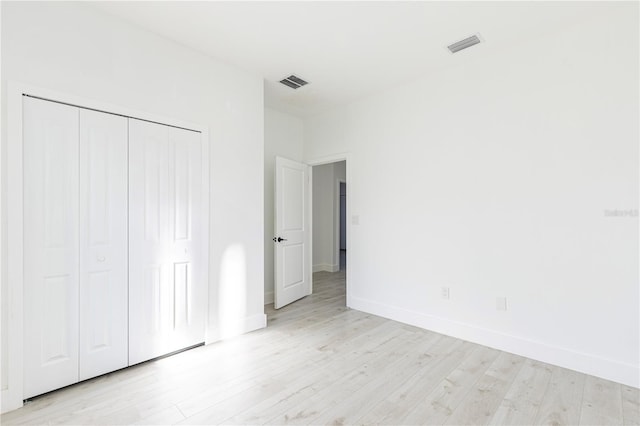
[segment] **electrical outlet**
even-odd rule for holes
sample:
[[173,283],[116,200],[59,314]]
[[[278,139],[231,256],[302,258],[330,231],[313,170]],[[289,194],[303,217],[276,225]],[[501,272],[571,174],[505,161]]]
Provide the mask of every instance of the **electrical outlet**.
[[499,311],[506,311],[507,309],[507,302],[506,297],[497,297],[496,300],[496,309]]
[[441,297],[444,299],[449,299],[450,297],[450,292],[449,287],[442,287],[441,290]]

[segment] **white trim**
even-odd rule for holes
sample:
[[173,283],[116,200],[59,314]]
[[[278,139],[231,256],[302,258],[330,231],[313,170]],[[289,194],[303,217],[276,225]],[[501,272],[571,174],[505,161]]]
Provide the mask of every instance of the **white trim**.
[[334,265],[328,264],[316,264],[318,265],[313,265],[312,269],[314,273],[317,272],[324,271],[331,272],[335,272],[339,271],[339,264],[332,264]]
[[7,339],[8,350],[7,355],[7,389],[2,390],[2,413],[21,407],[23,403],[23,293],[22,289],[23,275],[23,212],[22,135],[22,90],[17,86],[9,83],[7,97],[7,204],[4,208],[7,215],[7,288],[8,302],[6,306],[8,310]]
[[[21,407],[23,403],[23,270],[23,185],[22,130],[23,116],[22,99],[24,94],[48,100],[149,121],[201,132],[202,137],[203,187],[203,205],[205,210],[204,233],[209,235],[210,206],[209,187],[210,165],[209,152],[210,144],[208,127],[172,118],[73,95],[11,81],[8,83],[7,102],[7,203],[6,207],[7,221],[7,232],[8,326],[8,358],[7,362],[8,372],[7,389],[2,389],[2,413]],[[209,249],[211,238],[209,236],[204,257],[209,261]],[[210,285],[209,275],[206,279],[207,285],[207,301]],[[208,336],[209,323],[207,316],[205,336]]]
[[264,297],[264,305],[266,305],[274,303],[274,292],[272,291],[268,292],[265,292]]
[[[309,210],[307,212],[307,218],[309,221],[309,226],[307,229],[307,242],[309,245],[309,255],[306,262],[303,266],[305,273],[309,278],[309,294],[313,294],[313,273],[315,272],[313,269],[313,197],[313,168],[309,164],[302,162],[307,165],[307,203],[306,205]],[[275,292],[276,282],[274,277],[273,286]],[[277,266],[274,264],[274,273]],[[277,216],[276,211],[272,215]],[[274,220],[278,220],[276,216]],[[275,194],[275,187],[274,189],[274,196]],[[274,254],[274,260],[275,258],[275,252]]]
[[267,322],[267,318],[266,314],[257,314],[252,316],[239,319],[236,327],[229,327],[229,330],[223,333],[218,327],[212,327],[205,343],[206,345],[230,338],[266,327]]
[[[307,210],[306,215],[306,219],[308,223],[307,233],[305,243],[308,248],[305,261],[305,268],[303,268],[304,274],[309,286],[308,295],[313,294],[313,273],[310,267],[313,261],[313,184],[312,167],[303,162],[307,178],[306,187],[305,207]],[[274,291],[276,285],[274,281]]]
[[[346,176],[345,179],[337,178],[336,181],[336,189],[334,203],[334,247],[333,260],[334,264],[337,264],[338,268],[336,271],[339,270],[340,264],[340,249],[341,251],[340,242],[340,224],[341,214],[340,210],[341,200],[340,187],[342,182],[346,185]],[[345,221],[347,223],[347,218],[345,214]],[[345,224],[345,233],[346,231],[346,223]]]
[[348,161],[348,160],[351,155],[350,153],[340,153],[342,154],[337,154],[320,157],[311,160],[307,160],[306,163],[311,166],[316,166],[344,161]]
[[476,326],[472,324],[456,321],[433,315],[429,315],[373,301],[352,296],[348,304],[351,308],[454,337],[547,363],[635,387],[640,387],[640,368],[637,366],[599,357],[565,348]]
[[[0,412],[4,412],[4,403],[6,390],[8,389],[8,382],[6,388],[2,383],[3,379],[1,370],[3,355],[3,349],[0,341]],[[4,302],[2,292],[2,276],[3,266],[2,257],[3,255],[0,249],[0,330],[2,330],[3,323],[2,322],[2,307]],[[2,162],[3,154],[0,148],[0,188],[2,188]],[[2,226],[0,224],[0,241],[3,241]],[[2,224],[3,213],[0,207],[0,223]],[[0,102],[0,118],[2,115],[2,102]],[[0,6],[0,21],[1,23],[2,9]],[[0,83],[2,80],[2,72],[0,68]],[[0,86],[0,100],[2,97],[2,89]],[[1,30],[0,33],[0,46],[2,45],[1,40]],[[0,122],[0,135],[2,126]],[[3,204],[0,201],[0,206]]]

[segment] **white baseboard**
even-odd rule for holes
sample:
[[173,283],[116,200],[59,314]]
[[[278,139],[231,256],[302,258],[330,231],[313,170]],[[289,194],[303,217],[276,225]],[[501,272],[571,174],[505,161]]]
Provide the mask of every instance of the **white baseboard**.
[[243,318],[232,324],[227,325],[223,328],[218,327],[214,327],[208,330],[207,336],[205,340],[206,345],[222,340],[233,337],[266,327],[267,318],[265,314],[258,314],[252,316]]
[[272,291],[268,292],[265,292],[264,295],[264,305],[270,304],[274,303],[274,292]]
[[339,271],[339,264],[332,264],[334,265],[328,264],[316,264],[318,265],[313,265],[313,272],[318,272],[322,271],[331,272],[335,272]]
[[267,324],[267,317],[265,313],[259,314],[249,317],[245,318],[245,327],[243,333],[246,333],[260,329],[265,328]]
[[5,413],[23,407],[23,402],[22,398],[18,397],[12,393],[8,391],[10,390],[6,388],[1,390],[0,397],[0,404],[1,406],[0,413],[4,414]]
[[466,323],[459,322],[436,316],[416,312],[352,296],[349,300],[349,307],[358,310],[461,339],[554,365],[635,387],[640,387],[640,366],[625,363],[600,357],[545,343],[507,334]]
[[330,265],[324,264],[316,264],[318,265],[313,265],[313,269],[312,267],[313,272],[330,271]]

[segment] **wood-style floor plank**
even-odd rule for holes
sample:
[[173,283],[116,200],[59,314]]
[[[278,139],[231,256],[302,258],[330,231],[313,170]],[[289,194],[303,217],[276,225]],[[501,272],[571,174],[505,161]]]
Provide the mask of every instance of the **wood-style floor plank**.
[[639,389],[621,385],[623,416],[623,422],[625,426],[627,425],[640,426],[640,391]]
[[36,398],[20,409],[1,416],[2,425],[25,424],[140,425],[197,424],[249,425],[320,424],[394,425],[435,424],[575,425],[580,424],[617,425],[640,425],[640,392],[632,388],[349,309],[345,305],[345,273],[314,273],[314,294],[279,310],[267,305],[268,327],[245,335],[109,374]]
[[585,375],[577,372],[557,367],[553,367],[549,384],[547,388],[542,395],[542,402],[535,420],[533,423],[537,425],[575,425],[579,424],[585,380]]
[[551,379],[552,367],[543,363],[527,359],[515,380],[513,384],[505,395],[500,405],[495,412],[491,420],[491,424],[509,425],[526,424],[526,422],[536,418],[547,388]]
[[474,344],[451,338],[447,338],[445,342],[430,353],[434,360],[434,364],[415,374],[393,392],[386,395],[383,401],[356,420],[354,424],[382,424],[389,425],[403,423],[409,407],[415,407],[422,401],[426,399],[427,395],[459,365],[463,359],[467,358],[474,351]]
[[582,403],[580,421],[580,425],[619,425],[623,424],[622,413],[622,402],[621,385],[616,383],[588,375],[585,379],[585,384]]
[[476,383],[500,355],[500,351],[482,346],[476,346],[470,356],[463,360],[456,369],[437,385],[435,389],[409,413],[403,423],[408,424],[421,424],[440,425],[445,424]]
[[451,425],[482,425],[487,424],[504,398],[515,378],[523,366],[525,358],[512,354],[501,352],[499,356],[480,379],[476,382],[471,391],[459,405],[445,423]]

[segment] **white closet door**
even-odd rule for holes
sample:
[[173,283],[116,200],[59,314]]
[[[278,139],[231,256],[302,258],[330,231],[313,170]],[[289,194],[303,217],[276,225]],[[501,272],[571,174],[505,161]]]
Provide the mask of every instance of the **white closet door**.
[[171,261],[169,282],[174,295],[171,331],[175,346],[178,349],[204,342],[207,300],[208,262],[205,246],[208,242],[208,235],[204,234],[205,227],[204,221],[209,219],[203,214],[205,210],[202,201],[202,165],[203,159],[201,134],[198,132],[169,127],[169,221],[168,248]]
[[129,263],[129,364],[134,364],[193,345],[204,341],[206,294],[206,259],[203,255],[206,238],[202,231],[202,202],[202,147],[199,133],[133,119],[129,119],[129,209],[130,258]]
[[128,366],[128,324],[127,219],[128,215],[127,198],[128,149],[127,144],[127,118],[120,116],[83,109],[80,109],[80,310],[79,379],[83,380]]
[[78,108],[26,97],[23,100],[24,187],[24,397],[28,398],[76,382],[78,378],[78,272],[79,268],[78,227],[78,116]]

